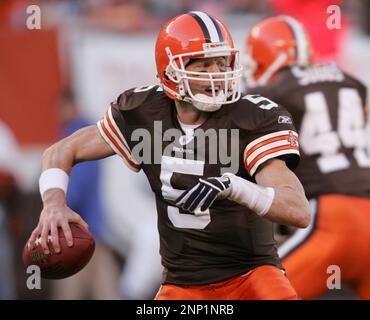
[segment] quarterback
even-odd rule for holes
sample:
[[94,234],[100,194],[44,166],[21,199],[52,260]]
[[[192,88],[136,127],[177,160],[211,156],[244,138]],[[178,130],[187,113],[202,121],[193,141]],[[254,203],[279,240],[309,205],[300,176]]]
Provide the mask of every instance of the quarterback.
[[[297,295],[287,279],[279,259],[273,234],[273,222],[304,228],[310,224],[310,209],[301,184],[293,172],[299,161],[298,137],[292,122],[281,122],[281,117],[290,118],[289,112],[274,102],[258,95],[241,97],[239,81],[242,75],[238,51],[234,47],[230,32],[219,20],[203,12],[196,11],[176,16],[164,25],[157,38],[155,53],[157,72],[160,85],[136,88],[125,91],[113,102],[97,125],[85,128],[51,146],[43,154],[43,172],[40,178],[40,189],[44,205],[39,222],[29,241],[31,247],[38,236],[45,240],[49,233],[54,239],[55,250],[59,249],[57,230],[60,226],[70,241],[71,237],[68,222],[75,222],[86,226],[77,213],[70,210],[65,203],[68,175],[73,165],[82,161],[98,159],[118,154],[133,171],[144,170],[156,198],[161,257],[164,269],[163,283],[155,299],[296,299]],[[230,154],[234,165],[214,158]],[[148,150],[152,160],[140,157]],[[122,207],[125,202],[125,190],[122,190]],[[154,136],[163,134],[160,144]],[[44,249],[49,250],[47,243],[42,241]],[[160,132],[155,129],[161,124]],[[202,141],[193,141],[203,137]]]

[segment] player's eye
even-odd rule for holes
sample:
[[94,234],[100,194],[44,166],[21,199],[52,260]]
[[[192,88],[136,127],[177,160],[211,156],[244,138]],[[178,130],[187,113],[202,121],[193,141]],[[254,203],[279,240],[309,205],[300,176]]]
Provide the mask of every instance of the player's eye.
[[204,62],[197,62],[192,65],[192,69],[196,70],[194,71],[202,72],[206,72],[207,64]]
[[220,63],[222,64],[218,64],[219,70],[223,72],[225,72],[227,68],[225,63]]

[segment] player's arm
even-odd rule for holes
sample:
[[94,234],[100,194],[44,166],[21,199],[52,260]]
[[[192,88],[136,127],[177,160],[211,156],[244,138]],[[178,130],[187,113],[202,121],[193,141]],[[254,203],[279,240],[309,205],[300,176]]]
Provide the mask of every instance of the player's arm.
[[256,174],[255,178],[258,185],[265,187],[273,188],[274,192],[273,202],[265,215],[265,218],[277,223],[303,228],[307,227],[311,220],[311,210],[302,185],[297,177],[286,165],[284,161],[277,159],[269,159],[264,165]]
[[[112,155],[115,153],[109,145],[103,139],[96,124],[82,129],[49,147],[44,153],[42,159],[42,168],[44,173],[49,169],[56,168],[55,172],[57,176],[48,177],[55,180],[50,183],[58,183],[59,179],[63,179],[63,174],[67,180],[71,169],[76,163],[104,158]],[[65,191],[61,188],[50,188],[44,192],[42,197],[43,207],[38,224],[31,236],[29,240],[29,245],[31,248],[35,245],[35,241],[41,234],[41,243],[46,253],[49,249],[47,244],[47,240],[49,233],[53,239],[53,246],[58,253],[60,249],[58,235],[58,227],[61,227],[65,235],[68,245],[73,245],[73,240],[70,228],[68,223],[70,222],[79,224],[87,229],[88,226],[76,212],[67,207]]]
[[259,168],[255,174],[256,183],[251,182],[242,178],[228,173],[222,176],[230,178],[230,185],[223,193],[230,199],[253,210],[256,214],[276,223],[301,228],[305,228],[310,224],[311,218],[311,210],[302,185],[294,173],[287,167],[286,162],[277,158],[272,158],[263,163]]
[[275,158],[267,161],[264,164],[257,172],[255,176],[257,184],[230,173],[226,173],[220,177],[212,177],[204,179],[199,179],[198,183],[184,192],[177,200],[177,205],[185,210],[195,213],[207,210],[217,198],[227,198],[244,206],[250,209],[260,216],[264,217],[274,222],[295,227],[304,228],[309,225],[311,218],[310,208],[302,186],[298,179],[292,171],[288,169],[284,161]]

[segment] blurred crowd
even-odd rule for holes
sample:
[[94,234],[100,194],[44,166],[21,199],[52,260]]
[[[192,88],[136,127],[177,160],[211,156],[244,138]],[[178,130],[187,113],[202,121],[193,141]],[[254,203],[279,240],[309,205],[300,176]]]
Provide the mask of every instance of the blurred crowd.
[[[161,282],[161,272],[156,231],[155,205],[146,182],[142,181],[133,186],[132,194],[137,196],[140,207],[122,205],[119,193],[106,195],[106,177],[118,163],[101,161],[97,163],[78,165],[72,173],[68,200],[72,207],[86,219],[97,242],[96,252],[88,267],[72,278],[60,282],[44,281],[41,290],[28,290],[26,286],[27,275],[21,261],[23,247],[32,229],[36,226],[42,205],[37,187],[42,151],[50,144],[82,127],[93,123],[92,118],[80,110],[81,93],[76,83],[77,69],[71,56],[71,39],[79,30],[102,31],[101,38],[119,34],[131,37],[148,33],[153,35],[169,17],[191,10],[202,10],[214,15],[227,22],[244,37],[252,21],[275,13],[291,15],[302,21],[313,38],[318,60],[333,59],[348,65],[354,63],[342,57],[342,50],[347,44],[348,30],[359,30],[368,44],[370,33],[370,3],[364,0],[342,1],[334,0],[299,1],[295,0],[103,0],[0,0],[0,95],[0,299],[68,298],[115,299],[152,299]],[[316,21],[327,16],[326,8],[334,3],[342,8],[342,29],[330,32]],[[36,35],[26,28],[25,22],[29,14],[26,9],[30,4],[37,4],[41,9],[41,28]],[[131,181],[130,173],[122,173],[121,178]],[[370,60],[364,71],[370,71]],[[115,189],[123,188],[118,181]],[[96,83],[97,91],[100,84]]]
[[23,7],[30,3],[42,6],[46,19],[42,22],[49,26],[57,24],[65,24],[66,20],[81,19],[91,27],[103,28],[115,31],[134,32],[148,30],[154,26],[159,26],[169,18],[181,12],[184,12],[195,9],[210,12],[221,17],[227,14],[251,12],[266,12],[267,1],[245,0],[232,0],[228,1],[214,0],[203,1],[197,0],[175,0],[171,1],[161,0],[55,0],[41,0],[37,1],[17,0],[4,0],[2,6],[5,7],[12,7],[13,15],[10,19],[13,25],[20,21],[19,15],[24,14]]
[[311,9],[316,9],[315,14],[326,14],[326,10],[320,13],[316,10],[322,8],[326,9],[329,5],[340,5],[345,11],[353,22],[369,30],[369,22],[364,11],[369,10],[366,1],[360,0],[347,1],[333,0],[327,0],[311,1],[304,3],[294,0],[231,0],[227,1],[217,0],[175,0],[171,1],[163,0],[39,0],[35,1],[23,0],[3,0],[0,5],[1,25],[9,23],[12,27],[20,29],[24,27],[25,6],[36,4],[42,7],[43,14],[43,28],[58,25],[65,26],[69,22],[77,18],[80,23],[86,23],[89,28],[93,27],[107,29],[111,31],[134,32],[149,30],[154,27],[160,27],[166,21],[177,14],[195,9],[208,12],[222,19],[229,15],[240,15],[251,13],[266,15],[281,11],[283,13],[309,17],[313,14]]

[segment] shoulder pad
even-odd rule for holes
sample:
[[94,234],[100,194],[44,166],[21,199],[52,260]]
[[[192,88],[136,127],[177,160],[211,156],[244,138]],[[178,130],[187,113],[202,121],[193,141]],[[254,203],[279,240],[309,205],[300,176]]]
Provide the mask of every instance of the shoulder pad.
[[265,122],[267,118],[274,118],[278,115],[287,113],[285,112],[287,111],[278,104],[271,100],[263,96],[256,94],[251,95],[246,95],[234,104],[230,105],[230,115],[233,123],[240,129],[253,130],[258,127]]
[[119,110],[123,111],[127,111],[135,109],[146,103],[148,100],[153,101],[153,99],[164,96],[163,89],[159,85],[144,86],[132,88],[119,95],[116,102],[114,103],[118,105]]

